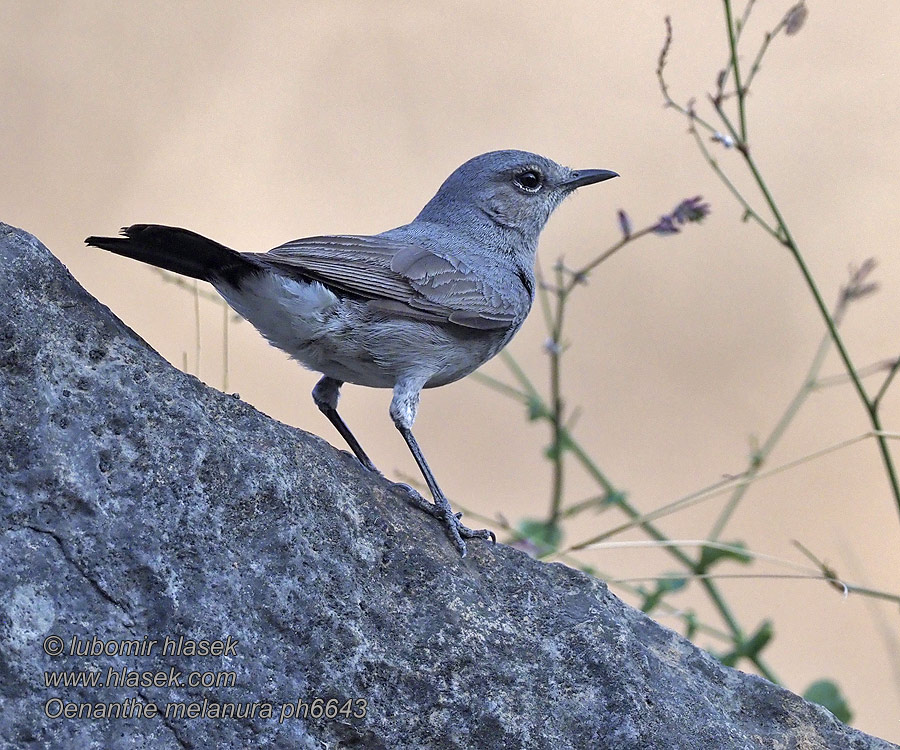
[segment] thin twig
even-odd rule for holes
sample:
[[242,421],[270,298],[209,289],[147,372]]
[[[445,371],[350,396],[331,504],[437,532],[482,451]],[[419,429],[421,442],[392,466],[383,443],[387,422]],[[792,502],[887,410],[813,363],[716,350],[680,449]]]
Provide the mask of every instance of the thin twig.
[[[833,342],[831,336],[826,333],[822,339],[799,389],[762,445],[753,451],[750,464],[743,474],[749,481],[738,486],[718,516],[709,534],[711,540],[718,539],[747,490],[753,478],[760,470],[798,412],[812,392],[816,389],[818,376]],[[832,316],[836,326],[840,324],[851,301],[859,297],[851,291],[856,289],[854,277],[852,275],[850,282],[841,289]]]
[[[900,358],[885,360],[857,368],[857,374],[863,379],[882,372],[889,371],[896,366],[900,359]],[[850,383],[850,376],[845,372],[833,375],[819,377],[813,387],[817,390],[821,390]]]
[[221,297],[215,293],[203,288],[198,289],[198,285],[193,280],[189,281],[171,272],[160,269],[155,269],[161,278],[165,282],[186,290],[192,294],[196,288],[198,294],[203,298],[218,304],[225,304]]
[[693,123],[694,117],[691,117],[692,122],[689,131],[694,135],[696,144],[710,167],[744,209],[744,216],[755,220],[761,227],[775,238],[779,239],[776,230],[753,209],[735,185],[720,167],[717,160],[713,158],[702,138]]
[[841,581],[836,571],[818,558],[798,540],[792,540],[793,545],[812,562],[816,565],[822,577],[829,581],[832,586],[843,593],[845,597],[849,591],[849,587]]
[[565,450],[563,435],[565,428],[564,402],[562,397],[561,372],[561,360],[563,349],[562,333],[566,300],[566,293],[563,287],[563,264],[561,259],[556,265],[555,309],[553,313],[551,335],[548,348],[550,359],[550,392],[551,422],[553,434],[551,452],[551,458],[553,470],[551,488],[551,503],[548,523],[553,524],[557,522],[562,505],[563,493]]
[[201,347],[200,324],[200,315],[199,302],[200,298],[199,289],[199,282],[195,279],[193,283],[194,290],[193,297],[194,302],[195,336],[196,377],[200,378],[201,374]]
[[529,400],[527,394],[495,378],[480,371],[475,371],[470,377],[488,387],[507,396],[528,405]]
[[[730,0],[723,0],[727,16],[731,66],[733,70],[738,95],[740,132],[735,127],[722,106],[722,96],[709,96],[710,101],[742,156],[775,220],[774,236],[791,252],[811,293],[829,332],[852,384],[865,408],[870,420],[895,503],[900,513],[900,482],[893,458],[884,439],[878,436],[883,430],[880,418],[878,397],[871,400],[843,342],[836,325],[826,306],[816,283],[750,151],[747,143],[744,101],[747,91],[740,83],[740,69],[736,46],[735,29],[732,22]],[[658,62],[657,75],[665,102],[704,127],[711,129],[707,123],[699,118],[693,110],[678,106],[670,97],[663,72],[672,39],[671,20],[666,18],[667,35]],[[786,27],[789,18],[795,17],[798,11],[804,11],[800,2],[791,9],[781,22]],[[744,198],[738,198],[746,210],[749,204]],[[769,44],[765,43],[762,54]],[[883,384],[881,396],[886,389]]]
[[537,294],[544,319],[545,326],[548,331],[552,330],[553,326],[553,318],[549,300],[549,290],[548,285],[545,281],[541,265],[538,260],[535,267],[537,284]]
[[731,0],[723,0],[725,12],[731,57],[730,64],[735,83],[738,103],[738,109],[740,128],[740,142],[747,143],[747,129],[745,99],[747,90],[742,86],[739,60],[737,46],[737,39],[732,15]]
[[229,386],[229,311],[227,306],[223,305],[223,318],[222,322],[223,338],[223,364],[223,385],[222,390],[227,393]]
[[644,540],[616,542],[604,542],[591,546],[590,549],[608,550],[613,549],[644,548],[657,548],[666,546],[693,547],[704,549],[709,548],[733,553],[754,559],[779,565],[806,574],[817,574],[822,568],[818,565],[814,568],[807,567],[787,559],[759,552],[739,546],[702,539],[671,539],[663,542]]
[[888,389],[897,372],[900,367],[900,356],[894,360],[887,375],[872,402],[873,411],[878,412],[881,401]]
[[648,513],[635,516],[628,522],[565,549],[564,552],[574,552],[636,527],[644,528],[644,524],[708,500],[734,487],[755,482],[789,470],[808,462],[847,448],[857,443],[871,438],[900,439],[900,433],[868,431],[864,433],[819,450],[766,471],[750,476],[745,473],[728,478],[664,505]]
[[[738,45],[745,29],[751,12],[755,3],[754,0],[749,0],[741,17],[735,25],[735,44]],[[732,71],[729,59],[723,67],[717,80],[717,95],[721,96],[726,98],[733,94],[726,94],[724,90],[727,84]],[[745,83],[744,87],[749,89],[749,85]]]
[[542,401],[539,393],[524,371],[513,356],[506,350],[500,352],[500,358],[507,366],[515,378],[523,388],[529,399],[534,399],[540,402]]
[[580,283],[599,265],[610,258],[614,254],[628,244],[654,231],[655,225],[651,225],[634,232],[620,240],[608,249],[586,264],[576,270],[571,272],[571,276],[564,288],[566,296]]
[[[788,248],[795,260],[833,340],[837,350],[855,389],[868,414],[875,435],[883,431],[877,404],[869,396],[824,301],[810,270],[798,248],[778,207],[749,150],[745,148],[740,151],[775,219],[783,238],[783,244]],[[875,437],[898,512],[900,514],[900,483],[894,461],[886,442],[882,437]]]
[[665,40],[659,56],[656,72],[657,77],[665,102],[665,106],[672,108],[684,115],[693,117],[694,120],[711,133],[715,133],[717,129],[710,125],[707,121],[693,113],[691,109],[684,107],[678,103],[670,96],[668,86],[664,76],[664,71],[673,36],[672,24],[670,16],[665,16],[666,34]]

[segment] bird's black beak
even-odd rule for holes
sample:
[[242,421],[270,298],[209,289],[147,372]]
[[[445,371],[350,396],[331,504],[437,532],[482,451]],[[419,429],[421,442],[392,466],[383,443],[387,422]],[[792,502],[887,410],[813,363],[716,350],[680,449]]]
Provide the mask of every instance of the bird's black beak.
[[573,190],[580,187],[618,177],[618,173],[608,170],[586,169],[582,170],[572,171],[570,179],[562,183],[562,187],[568,190]]

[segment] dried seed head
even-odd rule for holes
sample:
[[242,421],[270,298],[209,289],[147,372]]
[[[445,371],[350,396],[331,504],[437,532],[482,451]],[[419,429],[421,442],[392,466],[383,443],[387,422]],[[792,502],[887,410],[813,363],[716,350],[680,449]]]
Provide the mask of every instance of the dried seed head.
[[798,33],[804,24],[808,15],[808,10],[804,2],[799,2],[790,9],[785,16],[783,21],[786,35],[792,35]]

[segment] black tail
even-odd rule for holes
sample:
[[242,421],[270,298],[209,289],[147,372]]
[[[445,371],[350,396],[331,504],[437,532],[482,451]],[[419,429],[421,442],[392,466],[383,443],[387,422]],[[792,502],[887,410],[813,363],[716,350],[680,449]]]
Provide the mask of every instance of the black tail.
[[97,247],[171,271],[205,281],[223,280],[237,286],[244,275],[259,271],[259,265],[246,255],[237,252],[203,236],[185,229],[151,224],[136,224],[121,230],[122,237],[88,237],[85,241],[87,245]]

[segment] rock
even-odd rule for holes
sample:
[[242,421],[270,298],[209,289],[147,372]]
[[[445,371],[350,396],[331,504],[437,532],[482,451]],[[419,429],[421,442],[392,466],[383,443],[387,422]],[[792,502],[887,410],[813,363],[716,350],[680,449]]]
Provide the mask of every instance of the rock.
[[[5,522],[0,564],[0,745],[13,748],[547,748],[886,748],[894,746],[844,726],[825,710],[755,676],[724,667],[691,643],[618,600],[602,582],[560,564],[543,564],[507,546],[472,542],[468,558],[460,559],[437,521],[408,506],[390,481],[370,476],[349,455],[306,433],[284,425],[174,369],[75,282],[62,265],[31,235],[0,223],[0,504]],[[54,675],[100,682],[53,687]]]

